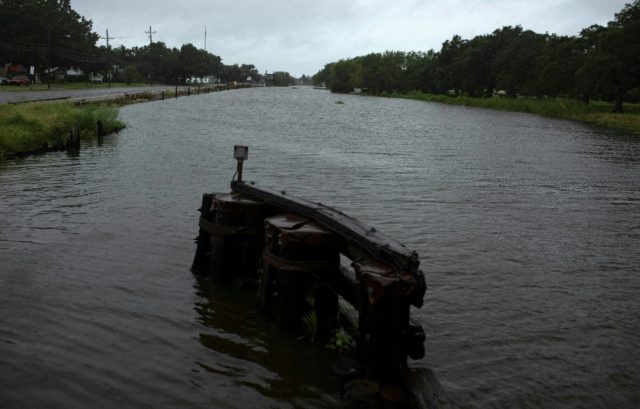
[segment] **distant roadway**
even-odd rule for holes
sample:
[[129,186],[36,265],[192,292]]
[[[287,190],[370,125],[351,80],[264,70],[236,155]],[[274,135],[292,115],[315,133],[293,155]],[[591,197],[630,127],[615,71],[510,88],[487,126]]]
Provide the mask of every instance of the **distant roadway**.
[[6,84],[0,92],[0,104],[4,104],[14,102],[23,102],[44,100],[72,98],[84,98],[108,95],[113,94],[120,94],[126,92],[143,92],[151,90],[172,89],[174,87],[163,85],[140,87],[123,87],[101,88],[73,89],[69,89],[53,88],[49,90],[26,91],[22,90],[11,91]]

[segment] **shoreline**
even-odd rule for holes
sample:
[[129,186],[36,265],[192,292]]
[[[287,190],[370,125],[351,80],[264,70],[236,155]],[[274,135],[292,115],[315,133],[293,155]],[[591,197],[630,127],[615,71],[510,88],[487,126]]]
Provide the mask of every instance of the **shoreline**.
[[134,92],[123,92],[94,96],[74,97],[68,96],[52,99],[11,102],[0,105],[0,160],[68,149],[79,149],[79,140],[100,137],[118,132],[127,126],[117,119],[119,107],[139,103],[227,90],[245,87],[244,83],[235,86],[221,85],[198,87],[184,86]]
[[546,99],[512,98],[480,98],[461,96],[451,96],[428,94],[420,92],[411,93],[382,93],[381,97],[410,99],[445,104],[498,110],[512,112],[529,113],[551,118],[572,120],[617,130],[630,132],[635,135],[640,136],[640,104],[625,103],[625,113],[611,113],[613,104],[597,101],[587,104],[575,99],[553,98]]

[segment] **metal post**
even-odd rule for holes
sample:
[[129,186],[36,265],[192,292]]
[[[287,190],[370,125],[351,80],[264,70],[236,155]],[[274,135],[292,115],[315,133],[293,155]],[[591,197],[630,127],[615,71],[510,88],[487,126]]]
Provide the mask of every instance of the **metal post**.
[[237,162],[237,168],[238,182],[242,182],[242,175],[243,165],[243,161],[242,159],[238,159]]

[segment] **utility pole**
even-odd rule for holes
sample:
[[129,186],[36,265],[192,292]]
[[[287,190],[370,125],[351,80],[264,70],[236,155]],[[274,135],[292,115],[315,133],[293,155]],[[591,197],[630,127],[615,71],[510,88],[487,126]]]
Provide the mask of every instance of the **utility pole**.
[[149,31],[145,31],[145,33],[149,35],[149,38],[150,46],[153,41],[152,40],[152,35],[156,33],[156,31],[152,31],[152,26],[149,26]]
[[50,89],[51,66],[51,36],[50,29],[49,25],[46,26],[47,36],[47,50],[48,48],[47,57],[47,64],[48,68],[47,79],[47,89]]
[[[149,44],[151,47],[152,41],[152,35],[156,33],[155,31],[152,31],[152,26],[149,26],[149,31],[145,31],[145,33],[149,35]],[[152,81],[151,76],[152,75],[148,74],[149,84],[150,87],[152,85]]]
[[[114,39],[113,37],[109,37],[109,31],[110,30],[106,29],[106,36],[102,38],[106,40],[107,56],[109,57],[110,50],[109,41],[110,39]],[[108,79],[108,86],[111,87],[111,68],[110,58],[108,58],[109,69],[107,73]]]
[[109,40],[114,39],[114,37],[110,37],[109,35],[109,31],[110,30],[106,29],[106,36],[101,38],[106,39],[106,45],[108,50],[110,48],[109,44]]
[[204,31],[204,50],[207,51],[207,33],[206,26],[205,24]]

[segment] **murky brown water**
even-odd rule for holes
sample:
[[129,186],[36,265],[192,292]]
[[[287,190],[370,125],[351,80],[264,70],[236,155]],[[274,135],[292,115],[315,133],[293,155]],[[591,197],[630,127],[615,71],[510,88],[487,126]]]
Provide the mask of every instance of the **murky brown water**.
[[398,100],[337,95],[304,89],[250,89],[128,106],[120,111],[129,128],[98,145],[85,144],[79,155],[53,153],[0,163],[0,408],[172,407],[189,408],[305,407],[328,408],[344,406],[337,383],[326,371],[332,356],[319,345],[311,347],[272,326],[240,293],[203,286],[190,273],[201,193],[227,190],[236,165],[231,157],[234,143],[251,146],[244,178],[339,207],[419,252],[429,285],[424,308],[414,312],[427,331],[427,362],[460,407],[489,408],[630,408],[640,406],[640,168],[640,139],[575,123],[514,114]]

